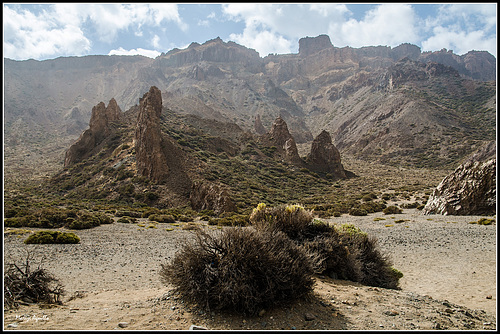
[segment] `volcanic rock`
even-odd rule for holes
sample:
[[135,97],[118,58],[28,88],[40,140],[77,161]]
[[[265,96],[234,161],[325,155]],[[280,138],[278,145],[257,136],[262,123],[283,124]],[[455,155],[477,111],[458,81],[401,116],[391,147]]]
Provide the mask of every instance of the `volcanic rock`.
[[320,35],[316,37],[307,37],[299,39],[299,56],[307,56],[328,48],[334,48],[328,35]]
[[91,118],[89,124],[89,128],[82,133],[79,138],[68,150],[65,155],[64,167],[67,167],[85,159],[92,155],[93,150],[111,133],[110,123],[114,121],[120,120],[121,110],[114,98],[112,98],[109,103],[107,108],[103,102],[101,102],[92,108]]
[[272,125],[271,130],[266,134],[261,137],[263,142],[267,145],[276,147],[275,156],[280,158],[290,163],[297,165],[302,165],[303,162],[299,155],[295,140],[291,135],[288,129],[286,122],[279,115],[276,119]]
[[433,192],[423,210],[423,214],[466,215],[492,215],[496,214],[496,142],[490,142],[484,146],[477,152],[464,162],[449,175],[445,177]]
[[254,129],[257,134],[262,135],[266,133],[266,131],[261,121],[261,119],[260,114],[258,114],[255,119],[254,124]]
[[192,188],[190,198],[191,205],[193,209],[198,211],[203,210],[213,210],[216,215],[223,212],[231,212],[236,211],[236,206],[230,198],[228,193],[215,184],[211,183],[194,182]]
[[331,137],[327,131],[323,130],[313,141],[311,147],[311,152],[306,159],[311,170],[327,173],[331,173],[335,178],[346,178],[346,173],[341,162],[340,154],[337,148],[333,145]]
[[164,139],[162,136],[160,126],[160,117],[162,109],[162,99],[160,90],[156,87],[152,86],[149,91],[140,99],[140,106],[136,124],[135,137],[136,164],[138,174],[147,177],[155,182],[160,182],[165,180],[169,173],[167,159],[164,150]]

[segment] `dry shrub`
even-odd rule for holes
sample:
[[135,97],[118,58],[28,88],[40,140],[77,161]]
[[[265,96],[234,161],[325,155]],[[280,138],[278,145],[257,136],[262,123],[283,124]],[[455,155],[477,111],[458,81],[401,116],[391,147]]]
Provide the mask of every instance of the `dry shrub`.
[[291,239],[299,239],[313,219],[313,212],[306,210],[300,205],[282,205],[272,208],[267,207],[264,203],[260,203],[253,211],[250,217],[250,223],[257,227],[261,226],[269,226],[283,232]]
[[356,261],[360,263],[361,275],[357,281],[365,285],[394,289],[399,289],[400,272],[395,271],[389,258],[381,252],[378,246],[377,238],[369,236],[353,225],[349,224],[345,224],[337,228],[343,244],[347,245],[349,249],[356,252]]
[[185,245],[169,264],[162,266],[160,273],[163,283],[171,283],[184,299],[203,308],[233,310],[240,313],[252,315],[267,307],[302,297],[312,291],[313,283],[312,275],[314,271],[312,257],[298,246],[283,233],[275,229],[233,228],[215,231],[210,234],[201,230],[196,231],[195,241]]
[[60,298],[64,295],[64,291],[63,287],[55,277],[41,267],[42,260],[33,272],[31,268],[31,262],[30,253],[28,253],[25,262],[19,265],[15,263],[10,263],[6,264],[6,270],[4,274],[4,303],[7,308],[17,308],[22,303],[37,303],[41,302],[51,304],[56,303],[61,304]]
[[369,236],[351,224],[342,225],[336,228],[313,218],[313,213],[297,205],[283,205],[273,208],[269,208],[264,204],[259,204],[257,208],[253,210],[250,220],[257,229],[267,228],[276,229],[283,232],[302,247],[305,251],[316,254],[322,261],[317,272],[333,277],[355,281],[368,285],[394,289],[398,289],[399,279],[395,274],[390,261],[378,248],[377,239]]

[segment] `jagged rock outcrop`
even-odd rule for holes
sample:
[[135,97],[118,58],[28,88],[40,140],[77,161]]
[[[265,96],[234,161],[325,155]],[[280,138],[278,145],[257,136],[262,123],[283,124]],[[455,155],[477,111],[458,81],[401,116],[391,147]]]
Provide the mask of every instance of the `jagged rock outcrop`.
[[302,165],[303,162],[299,155],[295,140],[290,133],[287,126],[286,122],[280,116],[275,119],[272,125],[271,130],[260,138],[267,146],[272,146],[276,147],[275,156],[280,158],[290,163],[297,165]]
[[492,215],[496,214],[496,142],[490,142],[474,154],[457,168],[449,175],[443,179],[433,192],[423,210],[423,214],[464,215]]
[[266,133],[266,131],[262,123],[261,119],[260,114],[258,114],[255,119],[254,124],[254,128],[255,132],[259,135],[262,135]]
[[137,173],[150,179],[155,182],[161,182],[165,180],[169,173],[167,158],[164,151],[164,140],[161,133],[160,124],[160,117],[162,109],[162,99],[160,90],[153,85],[148,92],[144,94],[140,101],[135,133],[135,145]]
[[192,187],[190,197],[191,206],[193,209],[198,211],[203,210],[213,210],[215,214],[219,214],[223,212],[233,212],[237,210],[236,206],[230,198],[229,194],[217,185],[212,183],[194,182]]
[[67,167],[83,160],[91,156],[94,150],[105,138],[109,136],[112,131],[110,127],[111,122],[119,120],[122,112],[115,99],[113,97],[107,106],[102,102],[92,108],[91,118],[89,124],[89,128],[82,133],[79,138],[68,150],[65,155],[64,166]]
[[310,154],[308,155],[306,160],[310,169],[314,171],[332,174],[334,178],[347,178],[346,173],[341,162],[341,158],[340,153],[337,148],[333,145],[331,137],[327,131],[323,130],[312,142]]

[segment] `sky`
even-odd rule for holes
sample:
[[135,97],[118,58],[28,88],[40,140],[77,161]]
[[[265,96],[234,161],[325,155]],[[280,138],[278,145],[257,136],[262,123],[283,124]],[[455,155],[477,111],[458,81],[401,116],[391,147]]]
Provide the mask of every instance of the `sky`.
[[3,57],[18,60],[32,59],[43,60],[66,56],[102,55],[142,55],[153,58],[174,48],[184,49],[194,42],[202,44],[207,41],[219,37],[225,42],[232,41],[256,50],[262,58],[271,53],[279,54],[298,53],[298,39],[327,34],[335,47],[389,46],[395,47],[403,43],[409,43],[419,46],[422,51],[438,51],[445,48],[461,56],[471,50],[487,51],[496,57],[497,47],[496,33],[497,3],[443,3],[439,4],[423,3],[345,3],[168,3],[65,3],[45,4],[3,3]]

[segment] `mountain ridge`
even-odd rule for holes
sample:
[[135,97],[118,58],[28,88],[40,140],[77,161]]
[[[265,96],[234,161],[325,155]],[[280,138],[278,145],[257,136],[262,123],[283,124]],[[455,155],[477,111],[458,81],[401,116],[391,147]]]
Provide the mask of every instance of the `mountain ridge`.
[[[235,124],[245,131],[253,131],[256,116],[265,128],[269,128],[278,115],[285,120],[298,146],[307,145],[323,130],[328,130],[336,147],[364,159],[371,159],[390,164],[407,164],[415,166],[456,166],[458,161],[486,141],[494,138],[496,82],[478,80],[496,78],[496,65],[489,53],[472,51],[460,57],[447,50],[423,54],[417,46],[405,43],[394,48],[383,46],[357,48],[333,46],[326,35],[315,36],[299,40],[299,53],[261,57],[252,49],[216,38],[202,44],[194,43],[184,50],[173,49],[153,59],[140,56],[100,56],[66,57],[42,61],[16,61],[5,59],[5,98],[4,107],[6,162],[8,170],[13,162],[29,165],[36,147],[51,152],[50,160],[62,165],[64,152],[86,127],[92,107],[103,101],[116,100],[122,110],[128,110],[152,86],[157,86],[162,93],[165,106],[177,112]],[[420,159],[429,153],[428,146],[405,150],[405,136],[409,127],[419,134],[409,142],[427,142],[426,146],[449,137],[445,145],[430,163]],[[417,59],[452,60],[455,68],[433,62],[423,63]],[[363,124],[363,117],[375,118],[379,121]],[[421,124],[413,121],[414,114],[421,114]],[[381,155],[386,148],[380,146],[383,141],[392,149]],[[435,126],[441,130],[437,135],[429,134]],[[346,133],[349,124],[359,130]],[[463,146],[455,142],[464,136],[466,140]],[[396,76],[398,68],[401,72],[400,78]],[[391,136],[384,135],[388,128]]]

